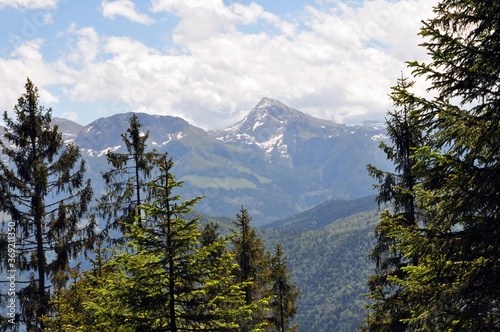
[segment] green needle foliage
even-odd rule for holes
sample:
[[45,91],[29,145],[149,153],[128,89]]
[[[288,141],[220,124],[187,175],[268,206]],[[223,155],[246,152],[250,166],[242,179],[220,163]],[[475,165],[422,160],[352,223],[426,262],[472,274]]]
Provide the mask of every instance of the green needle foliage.
[[[219,237],[214,229],[206,228],[202,233],[198,219],[182,219],[202,197],[198,197],[183,202],[172,192],[182,184],[176,180],[171,172],[173,162],[165,158],[165,162],[160,168],[160,176],[150,184],[151,196],[146,203],[140,206],[144,216],[142,226],[135,223],[126,225],[130,230],[125,248],[117,250],[105,266],[103,276],[92,279],[94,285],[90,290],[89,298],[83,305],[96,317],[92,327],[101,330],[147,331],[241,331],[239,324],[250,320],[253,312],[258,309],[259,302],[246,304],[243,289],[251,283],[239,283],[233,272],[236,268],[232,254],[226,249],[227,240]],[[261,331],[260,324],[253,325],[250,331]]]
[[[413,228],[398,224],[388,225],[387,232],[394,241],[393,248],[399,251],[404,259],[419,263],[401,267],[403,275],[390,275],[389,282],[401,288],[409,316],[400,320],[410,331],[500,331],[500,248],[497,243],[500,236],[500,111],[500,5],[499,1],[443,0],[434,8],[435,17],[424,22],[421,33],[427,40],[423,44],[431,58],[431,63],[410,62],[414,75],[425,77],[430,84],[429,90],[435,96],[431,99],[415,98],[413,114],[420,127],[433,134],[433,139],[414,151],[412,173],[419,181],[412,190],[418,210],[425,211],[425,223],[417,223]],[[406,89],[400,89],[400,95],[410,98],[412,94]]]
[[389,204],[390,208],[381,213],[379,222],[375,229],[376,244],[369,256],[376,266],[376,273],[368,279],[368,284],[370,291],[368,298],[375,301],[369,306],[370,312],[364,328],[370,331],[405,331],[409,325],[402,321],[410,317],[410,313],[404,291],[392,278],[405,279],[407,274],[402,270],[405,266],[418,264],[418,256],[409,257],[397,247],[399,239],[393,234],[394,227],[409,228],[414,228],[424,224],[423,215],[418,209],[414,191],[418,181],[413,171],[415,165],[414,152],[425,144],[424,133],[415,114],[415,97],[407,94],[407,90],[413,86],[413,82],[409,82],[407,78],[401,77],[390,95],[394,105],[397,109],[389,113],[386,121],[388,135],[393,145],[381,142],[380,147],[395,166],[395,172],[382,171],[371,165],[367,166],[369,174],[378,180],[379,184],[375,186],[379,192],[376,199],[379,205]]
[[[244,289],[245,301],[248,305],[259,303],[268,303],[270,298],[270,293],[271,281],[270,277],[271,269],[271,261],[269,252],[266,250],[264,242],[258,237],[255,230],[250,224],[252,219],[247,209],[241,208],[240,212],[236,214],[236,220],[232,222],[238,229],[232,230],[233,234],[231,240],[236,261],[238,267],[236,271],[237,280],[245,285]],[[254,312],[252,321],[248,323],[250,325],[244,327],[241,331],[249,331],[249,328],[258,323],[264,321],[267,314],[268,304],[259,306],[259,310]]]
[[[0,161],[0,209],[11,217],[11,223],[4,225],[0,243],[2,269],[16,270],[18,288],[16,293],[21,311],[15,320],[18,329],[22,323],[30,331],[41,331],[44,327],[41,318],[49,312],[50,289],[58,289],[64,285],[68,277],[70,260],[76,258],[82,251],[91,246],[95,226],[93,221],[82,223],[93,195],[89,180],[84,180],[85,166],[77,146],[65,143],[57,127],[51,125],[51,109],[46,109],[38,103],[38,90],[28,78],[25,86],[26,92],[18,99],[18,103],[14,108],[14,118],[10,118],[7,112],[3,113],[6,130],[4,134],[6,142],[0,140],[0,147],[8,162]],[[9,232],[15,243],[15,257],[5,257]]]
[[293,325],[292,322],[297,310],[295,303],[299,293],[296,283],[291,281],[291,273],[287,266],[287,258],[283,253],[282,247],[278,244],[275,248],[275,256],[272,257],[271,262],[271,273],[270,278],[272,287],[271,288],[271,293],[273,296],[270,302],[270,315],[269,322],[272,327],[271,331],[283,332],[290,331],[297,331],[298,327],[298,324]]
[[124,234],[127,230],[123,228],[126,223],[130,224],[134,222],[137,211],[136,210],[142,203],[148,189],[147,183],[150,179],[155,166],[160,162],[162,155],[157,153],[155,150],[147,152],[146,150],[147,146],[146,142],[149,136],[149,132],[143,133],[140,131],[142,126],[136,114],[133,114],[130,119],[130,123],[126,133],[121,135],[122,139],[126,146],[127,152],[123,153],[108,151],[106,155],[108,163],[112,166],[111,170],[102,174],[103,179],[106,187],[106,192],[101,198],[98,207],[99,215],[107,220],[109,224],[105,229],[106,231],[119,229]]

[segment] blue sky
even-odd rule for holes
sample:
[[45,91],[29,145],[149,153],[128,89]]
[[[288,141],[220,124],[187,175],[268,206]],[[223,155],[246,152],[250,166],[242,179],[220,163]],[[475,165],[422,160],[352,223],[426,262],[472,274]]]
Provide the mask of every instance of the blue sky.
[[431,17],[436,0],[316,0],[259,0],[255,1],[217,0],[159,0],[143,1],[121,0],[0,0],[0,111],[11,111],[23,89],[27,76],[39,87],[42,104],[53,109],[53,116],[64,117],[85,125],[101,117],[130,111],[179,116],[204,129],[222,128],[240,120],[264,97],[277,99],[294,108],[317,117],[350,124],[369,119],[382,120],[387,110],[392,107],[387,95],[401,73],[409,74],[404,62],[410,60],[426,60],[425,50],[417,45],[423,41],[417,34],[422,20]]

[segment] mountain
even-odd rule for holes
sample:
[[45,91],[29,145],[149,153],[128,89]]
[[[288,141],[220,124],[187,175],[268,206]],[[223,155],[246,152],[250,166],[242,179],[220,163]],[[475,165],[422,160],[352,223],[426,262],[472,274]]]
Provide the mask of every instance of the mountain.
[[[372,194],[373,180],[365,173],[368,162],[380,167],[387,166],[387,162],[377,145],[385,134],[385,127],[373,122],[366,122],[357,126],[349,126],[312,117],[272,99],[263,98],[247,116],[237,123],[226,128],[206,132],[178,117],[153,115],[137,113],[143,132],[149,131],[148,147],[163,152],[167,151],[176,164],[173,171],[177,178],[185,182],[180,194],[185,197],[206,196],[197,207],[202,212],[213,215],[232,216],[243,206],[249,210],[256,224],[263,224],[282,219],[310,208],[330,199],[356,199]],[[108,150],[125,152],[125,148],[121,136],[127,130],[132,113],[125,113],[99,119],[83,127],[67,120],[55,119],[66,139],[71,140],[80,147],[87,162],[88,175],[96,185],[95,193],[103,191],[101,173],[109,169],[104,155]]]
[[260,227],[263,229],[292,232],[301,231],[306,231],[320,229],[340,219],[348,217],[355,214],[375,209],[378,207],[375,199],[375,195],[368,196],[352,200],[337,199],[326,201],[311,209],[292,216],[283,220],[269,223]]
[[239,145],[255,145],[264,150],[268,158],[272,162],[278,162],[291,163],[290,167],[294,163],[293,156],[297,150],[297,140],[303,140],[315,138],[330,138],[339,137],[342,126],[330,121],[317,119],[285,105],[279,101],[268,98],[263,98],[251,112],[241,121],[229,127],[219,130],[215,130],[208,133],[224,142]]
[[[82,128],[75,139],[75,143],[84,149],[89,156],[101,155],[109,149],[125,151],[125,147],[121,135],[125,133],[129,125],[129,120],[133,114],[132,112],[113,115],[109,117],[99,119]],[[179,117],[141,114],[137,115],[142,125],[141,129],[145,132],[149,131],[149,139],[148,144],[150,148],[160,148],[166,145],[173,140],[177,140],[189,135],[204,135],[205,133],[202,129],[192,126],[187,122]]]
[[366,122],[356,126],[348,126],[312,117],[289,107],[276,100],[265,98],[241,121],[224,129],[208,132],[219,140],[235,146],[254,148],[265,154],[267,162],[275,172],[272,175],[273,182],[291,197],[293,206],[297,207],[296,211],[305,210],[329,199],[349,199],[358,198],[372,194],[373,180],[366,174],[366,165],[370,163],[382,167],[389,167],[388,163],[378,147],[380,140],[385,138],[385,126],[375,122]]
[[81,125],[77,123],[67,119],[55,117],[53,118],[52,119],[52,124],[58,126],[58,130],[62,133],[64,140],[68,142],[72,142],[74,141],[76,137],[84,127]]

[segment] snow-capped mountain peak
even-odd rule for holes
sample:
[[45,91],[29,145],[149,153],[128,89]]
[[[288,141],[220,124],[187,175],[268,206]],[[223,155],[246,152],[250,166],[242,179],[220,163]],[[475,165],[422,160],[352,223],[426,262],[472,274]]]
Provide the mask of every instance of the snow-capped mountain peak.
[[276,137],[281,136],[290,124],[295,122],[302,121],[311,117],[286,105],[277,100],[269,98],[263,98],[249,113],[243,120],[233,125],[220,130],[215,130],[210,133],[218,139],[225,142],[240,142],[244,141],[248,144],[264,144],[271,141],[277,141]]
[[329,138],[338,136],[341,125],[339,125],[331,121],[318,119],[290,107],[277,100],[269,98],[263,98],[249,113],[244,119],[233,125],[220,130],[211,131],[210,134],[214,136],[219,140],[228,143],[254,145],[260,147],[269,157],[274,156],[280,159],[290,160],[293,147],[298,140],[305,138],[318,137]]

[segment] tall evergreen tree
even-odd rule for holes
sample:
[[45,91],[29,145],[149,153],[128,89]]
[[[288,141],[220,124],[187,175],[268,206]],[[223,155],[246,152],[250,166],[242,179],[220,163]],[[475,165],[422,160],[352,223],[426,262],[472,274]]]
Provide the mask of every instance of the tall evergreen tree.
[[368,165],[368,171],[370,175],[377,179],[379,183],[376,187],[379,193],[376,199],[380,206],[384,204],[389,204],[389,208],[383,212],[375,231],[377,242],[370,255],[376,266],[376,274],[370,277],[368,283],[370,290],[369,298],[373,301],[368,319],[366,328],[370,331],[405,331],[408,324],[402,320],[409,318],[410,312],[403,292],[400,286],[392,281],[393,277],[404,279],[405,275],[402,268],[408,265],[418,265],[418,256],[408,257],[397,248],[398,239],[393,234],[394,225],[410,228],[423,224],[423,215],[418,213],[414,191],[418,180],[412,169],[416,163],[413,158],[414,152],[424,144],[424,133],[415,114],[415,97],[407,93],[414,83],[401,76],[390,95],[396,110],[389,112],[386,122],[388,135],[393,145],[381,142],[380,147],[395,166],[395,172],[383,171],[372,165]]
[[2,256],[2,265],[4,269],[17,271],[17,286],[27,285],[17,290],[18,299],[21,310],[16,321],[25,325],[29,331],[41,331],[44,326],[40,319],[47,313],[49,308],[50,290],[59,286],[55,283],[65,283],[66,277],[61,278],[69,269],[70,260],[74,258],[89,245],[95,225],[90,221],[85,227],[82,222],[92,197],[92,191],[89,180],[84,180],[85,166],[77,146],[65,143],[57,126],[51,126],[51,111],[38,104],[39,94],[33,83],[28,79],[25,86],[26,92],[18,99],[18,103],[14,108],[14,119],[4,113],[6,128],[4,135],[6,142],[0,140],[3,155],[7,157],[8,162],[0,160],[0,208],[12,218],[7,226],[7,233],[2,233],[2,254],[8,252],[6,248],[9,243],[15,243],[15,258]]
[[[95,316],[94,327],[104,330],[120,328],[124,330],[145,331],[240,331],[239,322],[248,320],[258,304],[250,305],[245,304],[243,288],[233,274],[234,267],[233,256],[225,249],[227,241],[211,233],[202,237],[198,219],[187,220],[183,218],[202,197],[198,197],[180,203],[180,197],[172,192],[182,184],[176,180],[171,172],[173,164],[172,160],[165,160],[165,164],[161,166],[159,178],[151,183],[151,200],[140,206],[145,216],[142,225],[129,224],[130,232],[127,236],[128,240],[126,249],[117,251],[106,265],[104,276],[94,279],[95,284],[90,291],[90,297],[84,306]],[[200,244],[200,236],[205,241]],[[252,330],[260,330],[256,325]]]
[[140,131],[142,126],[137,115],[133,114],[130,119],[129,128],[121,136],[127,150],[125,153],[108,151],[106,158],[112,169],[102,174],[106,187],[106,192],[101,198],[98,208],[100,216],[106,218],[110,224],[108,227],[112,229],[120,229],[122,234],[128,231],[121,226],[135,221],[136,210],[141,204],[147,193],[148,188],[147,183],[150,179],[152,175],[152,171],[161,158],[162,155],[158,153],[154,150],[147,152],[147,146],[146,142],[149,137],[149,132],[144,133]]
[[497,286],[500,281],[500,249],[497,244],[500,233],[499,219],[500,165],[500,114],[499,110],[500,100],[500,4],[496,1],[449,1],[443,1],[434,8],[435,17],[425,22],[420,33],[428,39],[423,45],[433,59],[429,64],[411,62],[414,73],[426,77],[431,85],[430,89],[438,96],[433,100],[422,104],[420,114],[421,122],[435,131],[436,143],[419,151],[416,170],[424,179],[419,192],[419,200],[432,216],[424,232],[417,230],[410,232],[400,230],[404,250],[417,252],[421,257],[419,266],[408,269],[410,276],[402,285],[411,291],[414,296],[414,311],[410,323],[421,329],[430,328],[442,330],[479,331],[500,330],[500,292]]
[[498,287],[500,280],[499,216],[500,168],[500,111],[500,65],[500,3],[496,1],[443,0],[434,9],[435,17],[424,22],[421,33],[426,39],[424,46],[431,57],[430,63],[409,63],[415,75],[425,77],[430,84],[429,90],[436,96],[432,99],[418,98],[416,111],[420,124],[433,132],[434,140],[414,152],[415,164],[412,170],[419,181],[414,192],[419,208],[426,211],[426,224],[411,228],[393,225],[390,230],[397,242],[397,248],[406,258],[417,257],[419,264],[402,268],[405,278],[393,277],[392,282],[399,285],[404,291],[411,314],[404,322],[408,323],[408,330],[471,331],[494,331],[500,329],[500,291]]
[[[251,304],[258,301],[269,301],[268,297],[270,285],[270,256],[268,251],[266,250],[264,242],[258,237],[255,230],[250,224],[252,219],[248,211],[242,207],[239,213],[236,214],[236,221],[233,222],[237,229],[233,231],[232,243],[234,247],[234,252],[238,268],[236,274],[239,281],[246,284],[244,290],[246,304]],[[254,312],[253,323],[263,321],[268,307],[261,306],[261,310]]]
[[271,285],[271,292],[272,298],[270,302],[270,316],[269,320],[272,327],[271,331],[283,332],[290,331],[297,331],[299,324],[291,325],[297,311],[296,300],[299,294],[298,288],[296,283],[291,281],[291,274],[287,266],[287,257],[283,255],[283,251],[281,245],[277,244],[275,248],[275,256],[272,257],[271,262],[271,273],[270,277]]

